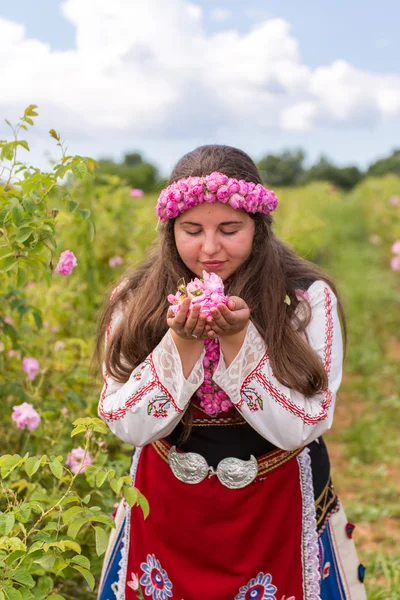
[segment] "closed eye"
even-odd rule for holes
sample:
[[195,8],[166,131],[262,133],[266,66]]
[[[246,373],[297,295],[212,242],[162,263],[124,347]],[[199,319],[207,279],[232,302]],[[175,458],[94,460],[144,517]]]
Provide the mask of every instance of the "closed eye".
[[[236,234],[238,231],[237,229],[236,231],[230,232],[225,232],[221,231],[222,234],[228,236]],[[191,236],[196,236],[200,234],[201,232],[202,231],[194,232],[190,232],[186,231],[187,234]]]

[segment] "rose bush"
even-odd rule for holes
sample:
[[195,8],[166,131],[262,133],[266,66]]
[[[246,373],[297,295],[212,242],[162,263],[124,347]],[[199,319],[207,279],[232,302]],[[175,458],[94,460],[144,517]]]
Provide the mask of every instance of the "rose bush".
[[[109,258],[116,252],[101,248],[108,255],[99,261],[106,272],[100,276],[93,247],[95,228],[91,205],[96,196],[108,196],[110,187],[121,184],[115,178],[95,191],[91,175],[96,162],[89,158],[68,155],[58,133],[49,131],[61,153],[60,161],[55,161],[48,173],[20,161],[19,153],[29,151],[29,144],[19,137],[32,126],[37,115],[36,106],[29,106],[12,133],[12,141],[0,141],[0,392],[2,399],[0,408],[0,598],[9,600],[90,598],[101,567],[101,560],[113,522],[111,516],[116,496],[124,497],[131,506],[138,504],[146,515],[149,507],[127,475],[132,449],[122,450],[96,413],[97,398],[101,383],[93,380],[88,370],[95,327],[95,315],[105,291],[98,282],[110,278]],[[71,436],[83,436],[83,442],[71,444]],[[127,203],[131,202],[128,189],[124,191]],[[71,420],[75,426],[71,434]]]

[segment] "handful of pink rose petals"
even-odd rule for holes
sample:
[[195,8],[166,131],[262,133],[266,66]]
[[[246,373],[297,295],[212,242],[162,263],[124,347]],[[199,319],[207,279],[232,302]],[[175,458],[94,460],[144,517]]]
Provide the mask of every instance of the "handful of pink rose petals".
[[189,314],[192,307],[196,304],[200,304],[201,308],[200,312],[208,317],[211,313],[211,308],[216,307],[219,303],[228,304],[229,297],[224,295],[224,287],[222,279],[214,273],[209,273],[203,270],[203,280],[197,277],[186,285],[184,280],[178,283],[178,290],[175,295],[172,294],[168,295],[168,300],[172,306],[173,314],[176,315],[182,302],[189,297],[191,301],[189,308]]

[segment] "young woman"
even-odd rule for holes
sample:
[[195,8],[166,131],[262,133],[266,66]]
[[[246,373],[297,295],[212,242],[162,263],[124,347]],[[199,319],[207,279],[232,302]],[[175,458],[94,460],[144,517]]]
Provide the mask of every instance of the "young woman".
[[[104,566],[99,595],[100,600],[122,599],[187,600],[364,600],[363,567],[358,562],[351,534],[354,526],[348,523],[331,481],[328,453],[321,435],[332,426],[335,398],[342,376],[343,346],[339,313],[344,323],[342,306],[334,282],[316,266],[301,258],[273,234],[271,214],[278,204],[274,193],[264,188],[256,165],[243,151],[225,146],[203,146],[184,156],[174,168],[169,185],[161,194],[156,208],[161,223],[160,240],[149,261],[116,287],[104,312],[99,333],[99,349],[105,338],[104,381],[98,412],[120,439],[135,446],[131,474],[135,484],[150,502],[150,516],[144,521],[141,511],[121,504]],[[219,303],[208,318],[185,300],[175,315],[167,296],[176,292],[178,281],[204,277],[222,279],[229,303]]]

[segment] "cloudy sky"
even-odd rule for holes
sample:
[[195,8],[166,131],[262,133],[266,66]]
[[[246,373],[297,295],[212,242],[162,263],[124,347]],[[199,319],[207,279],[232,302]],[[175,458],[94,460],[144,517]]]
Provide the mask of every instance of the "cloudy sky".
[[242,148],[257,160],[266,153],[303,146],[311,162],[323,153],[340,164],[353,163],[362,166],[400,146],[400,37],[398,33],[400,6],[398,0],[322,2],[318,0],[198,0],[112,0],[0,0],[0,137],[6,136],[5,117],[14,122],[30,102],[39,105],[40,118],[29,136],[34,161],[44,160],[45,151],[53,148],[46,132],[52,127],[61,132],[71,152],[96,157],[109,156],[119,160],[125,151],[139,150],[165,174],[182,154],[203,143],[225,143]]

